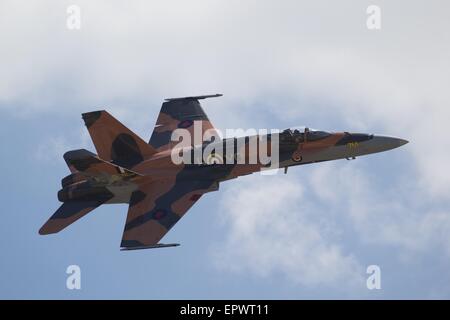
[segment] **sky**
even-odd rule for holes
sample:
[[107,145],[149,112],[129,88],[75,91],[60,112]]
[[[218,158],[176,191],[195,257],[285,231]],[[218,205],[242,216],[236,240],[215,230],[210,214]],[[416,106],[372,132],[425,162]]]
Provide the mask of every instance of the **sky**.
[[[450,26],[448,1],[358,0],[328,1],[220,0],[166,1],[5,1],[0,2],[0,105],[3,182],[0,186],[2,205],[0,277],[0,298],[7,299],[337,299],[450,299],[450,184],[448,126],[450,115]],[[219,191],[205,195],[163,239],[167,243],[176,242],[182,245],[175,248],[121,252],[119,247],[127,210],[127,204],[102,206],[57,235],[39,236],[38,229],[60,205],[56,197],[61,179],[69,173],[62,157],[64,151],[81,148],[96,151],[81,118],[81,113],[104,108],[147,141],[151,135],[163,98],[220,93],[225,96],[203,101],[203,107],[217,128],[284,128],[302,125],[324,130],[362,132],[391,135],[409,140],[407,145],[388,152],[346,160],[290,168],[288,175],[252,175],[221,184]],[[81,290],[66,289],[67,266],[78,265],[81,270]],[[369,30],[366,25],[368,5],[377,5],[381,11],[381,30]],[[369,265],[379,265],[381,272],[381,289],[369,290],[366,285]],[[67,9],[71,4],[80,7],[80,29],[67,28]]]

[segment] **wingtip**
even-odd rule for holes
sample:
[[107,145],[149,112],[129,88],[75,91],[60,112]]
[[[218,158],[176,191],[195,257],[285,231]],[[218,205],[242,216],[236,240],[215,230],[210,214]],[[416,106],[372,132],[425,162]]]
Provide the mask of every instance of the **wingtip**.
[[152,245],[148,245],[129,247],[125,247],[123,246],[119,249],[122,251],[140,250],[145,249],[154,249],[159,248],[176,247],[181,245],[178,243],[172,243],[168,244],[158,243],[159,244]]
[[45,224],[40,228],[38,232],[40,236],[41,235],[48,235],[56,232],[51,231],[48,227],[47,223]]
[[166,98],[165,101],[171,102],[169,101],[184,100],[198,100],[210,98],[219,97],[223,96],[223,94],[216,93],[216,94],[207,95],[191,96],[182,97],[170,98]]

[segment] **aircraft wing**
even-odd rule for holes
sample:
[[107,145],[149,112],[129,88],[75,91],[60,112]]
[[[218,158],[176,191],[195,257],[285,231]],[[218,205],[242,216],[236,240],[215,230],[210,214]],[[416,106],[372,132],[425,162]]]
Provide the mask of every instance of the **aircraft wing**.
[[[200,132],[202,136],[207,130],[211,130],[217,134],[214,128],[200,104],[198,100],[213,97],[218,97],[222,94],[214,94],[216,95],[195,96],[191,97],[173,98],[168,99],[163,103],[153,132],[149,142],[150,146],[159,151],[171,150],[178,142],[171,141],[171,136],[173,131],[179,128],[186,129],[191,133],[191,137],[194,137],[194,122],[201,123]],[[200,141],[203,137],[199,137]]]
[[157,181],[140,186],[138,190],[134,191],[130,200],[126,223],[122,239],[121,246],[123,250],[141,249],[165,246],[158,243],[161,239],[179,220],[202,195],[207,192],[217,190],[214,181],[207,180],[195,181],[172,181],[175,179],[166,179]]

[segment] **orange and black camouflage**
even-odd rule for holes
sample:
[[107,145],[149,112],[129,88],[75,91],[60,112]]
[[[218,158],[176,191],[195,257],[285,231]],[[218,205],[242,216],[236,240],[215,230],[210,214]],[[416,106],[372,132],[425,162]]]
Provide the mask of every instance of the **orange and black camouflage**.
[[[102,204],[121,203],[128,203],[129,207],[121,244],[122,250],[128,250],[174,246],[178,244],[160,244],[161,239],[205,193],[217,191],[221,182],[260,171],[270,165],[261,163],[251,164],[247,161],[252,151],[249,147],[249,142],[252,137],[221,139],[201,107],[199,100],[222,95],[218,95],[200,96],[167,99],[163,104],[148,144],[105,111],[96,111],[82,114],[82,117],[94,143],[98,155],[82,149],[67,152],[63,155],[71,174],[62,179],[62,188],[58,193],[58,198],[63,204],[39,230],[40,234],[57,233]],[[338,159],[352,159],[358,156],[393,149],[408,142],[404,140],[391,137],[343,132],[331,133],[304,128],[302,129],[288,129],[278,133],[271,133],[266,135],[269,147],[277,141],[278,147],[270,152],[277,152],[279,161],[277,167],[286,169],[291,166]],[[177,151],[177,142],[172,141],[172,133],[177,129],[185,129],[194,136],[194,123],[200,124],[201,135],[208,130],[217,135],[213,140],[196,144],[195,139],[191,145],[181,151],[194,154],[197,149],[203,150],[208,146],[232,146],[233,157],[222,157],[220,162],[207,163],[202,159],[197,163],[187,163],[175,164],[171,157],[172,152]],[[245,159],[243,164],[235,160],[241,156]],[[253,152],[259,152],[260,142]]]

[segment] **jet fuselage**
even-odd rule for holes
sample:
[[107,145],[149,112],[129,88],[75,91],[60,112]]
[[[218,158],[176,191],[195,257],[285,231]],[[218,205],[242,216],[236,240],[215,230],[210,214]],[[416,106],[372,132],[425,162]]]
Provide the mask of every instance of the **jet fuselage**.
[[[88,200],[102,198],[106,199],[108,203],[128,203],[132,192],[136,190],[137,183],[142,183],[156,181],[183,168],[184,174],[181,179],[192,180],[213,179],[221,182],[263,170],[269,166],[259,163],[250,164],[249,160],[254,152],[259,155],[260,144],[255,144],[256,148],[252,150],[248,147],[251,137],[242,137],[225,139],[215,144],[222,144],[222,150],[227,150],[227,146],[232,148],[231,157],[224,151],[222,157],[214,159],[221,163],[205,163],[204,151],[209,143],[185,149],[174,149],[169,152],[162,152],[138,165],[134,170],[142,175],[131,180],[122,178],[121,175],[88,178],[79,173],[69,175],[62,180],[63,189],[58,192],[58,199],[62,202],[73,200]],[[279,150],[279,168],[340,159],[354,159],[355,157],[388,150],[395,148],[408,142],[399,138],[369,134],[353,133],[344,132],[330,133],[323,131],[309,131],[303,132],[288,129],[278,134]],[[171,160],[173,152],[189,152],[193,158],[197,148],[201,157],[196,163],[188,164],[176,164]],[[270,150],[272,135],[268,134],[266,138],[269,142],[267,148],[270,156]],[[243,163],[239,163],[238,159],[243,159]],[[238,145],[244,146],[238,149]]]

